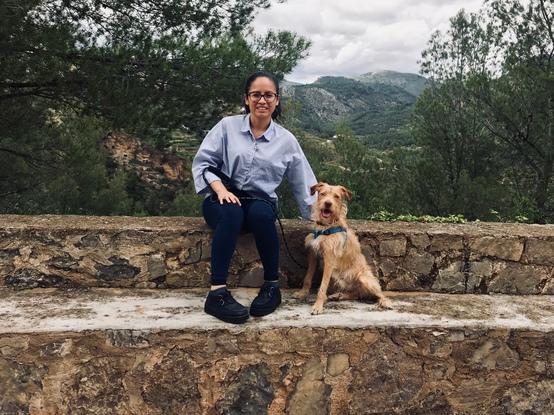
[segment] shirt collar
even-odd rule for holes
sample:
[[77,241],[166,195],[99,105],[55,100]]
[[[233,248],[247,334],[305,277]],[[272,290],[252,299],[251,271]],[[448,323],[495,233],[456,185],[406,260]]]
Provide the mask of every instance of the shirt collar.
[[[275,122],[271,118],[270,124],[266,131],[264,133],[262,137],[263,137],[268,141],[275,137],[276,132],[275,131],[276,127],[275,126]],[[251,131],[250,126],[249,120],[250,114],[248,113],[243,116],[243,118],[242,123],[240,131],[243,132],[247,133]]]

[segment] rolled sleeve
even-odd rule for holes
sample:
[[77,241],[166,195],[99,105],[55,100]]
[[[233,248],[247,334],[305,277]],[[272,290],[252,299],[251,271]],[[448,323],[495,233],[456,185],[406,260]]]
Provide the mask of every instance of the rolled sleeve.
[[205,173],[206,182],[203,176],[203,171],[208,167],[214,167],[220,169],[222,164],[224,132],[223,129],[223,121],[219,121],[208,133],[202,142],[192,162],[192,172],[196,193],[200,194],[204,194],[210,191],[210,187],[206,183],[207,180],[209,184],[221,178],[208,171]]
[[290,184],[301,214],[304,219],[310,219],[310,209],[316,198],[310,194],[310,189],[317,181],[309,163],[299,145],[298,150],[292,159],[287,169],[286,177]]

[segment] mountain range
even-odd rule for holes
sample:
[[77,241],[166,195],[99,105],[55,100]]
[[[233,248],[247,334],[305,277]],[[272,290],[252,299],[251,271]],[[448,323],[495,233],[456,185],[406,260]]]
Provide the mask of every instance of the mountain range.
[[300,128],[324,136],[334,136],[338,124],[346,124],[357,136],[369,138],[379,135],[397,136],[405,134],[414,103],[428,83],[425,78],[416,74],[387,71],[377,71],[353,77],[324,76],[309,84],[300,84],[283,80],[282,90],[283,102]]

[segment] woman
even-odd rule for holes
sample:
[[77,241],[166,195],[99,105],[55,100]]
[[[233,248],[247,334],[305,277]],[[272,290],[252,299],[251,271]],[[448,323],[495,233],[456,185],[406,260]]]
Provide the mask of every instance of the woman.
[[[309,164],[294,135],[274,121],[281,112],[278,80],[271,73],[260,71],[251,75],[246,81],[244,95],[244,106],[246,114],[223,118],[205,137],[193,161],[192,170],[197,193],[208,195],[203,203],[203,215],[208,225],[214,230],[211,255],[211,288],[205,303],[205,311],[215,317],[230,323],[244,323],[249,317],[248,309],[234,300],[226,285],[228,270],[240,231],[244,229],[253,233],[264,269],[264,283],[250,307],[250,315],[263,316],[271,313],[279,306],[281,299],[278,282],[279,241],[275,225],[277,196],[275,190],[286,176],[290,184],[303,217],[309,219],[312,197],[309,190],[317,181]],[[227,176],[231,181],[225,186],[221,180]]]

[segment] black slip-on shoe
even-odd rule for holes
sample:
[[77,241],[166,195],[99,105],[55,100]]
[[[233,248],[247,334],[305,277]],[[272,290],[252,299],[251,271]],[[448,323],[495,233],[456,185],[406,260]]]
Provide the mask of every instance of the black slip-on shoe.
[[264,282],[257,296],[253,301],[250,307],[250,315],[260,317],[267,315],[275,311],[275,310],[281,303],[281,295],[279,287],[277,282]]
[[249,316],[248,309],[236,301],[226,287],[223,287],[209,292],[205,302],[204,309],[205,312],[227,323],[240,324],[245,323]]

